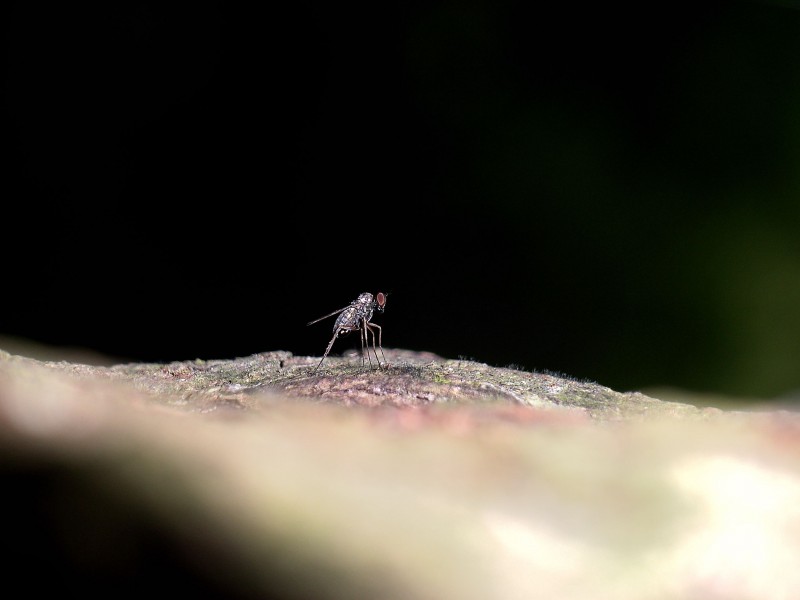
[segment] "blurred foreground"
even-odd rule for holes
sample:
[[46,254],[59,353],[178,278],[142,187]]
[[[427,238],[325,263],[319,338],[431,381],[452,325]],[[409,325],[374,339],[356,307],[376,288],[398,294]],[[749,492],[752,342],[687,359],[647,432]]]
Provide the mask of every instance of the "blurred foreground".
[[[591,409],[557,403],[544,396],[535,406],[493,392],[493,387],[453,382],[469,372],[488,382],[498,375],[482,364],[386,351],[392,368],[374,374],[345,359],[312,378],[302,358],[275,352],[239,360],[102,367],[65,363],[44,363],[0,352],[0,466],[7,485],[2,505],[9,525],[3,542],[8,587],[24,586],[25,591],[137,597],[155,591],[213,598],[530,599],[779,599],[800,597],[800,511],[800,418],[788,411],[738,412],[675,406],[642,397],[634,413],[632,399],[603,388],[542,375],[504,370],[506,376],[553,390],[573,386],[605,404]],[[439,390],[452,390],[454,401],[436,395],[395,401],[385,381],[422,377],[434,370]],[[325,401],[337,392],[354,388],[374,391],[373,403]],[[304,384],[325,390],[318,398],[277,395],[277,380],[286,390]]]

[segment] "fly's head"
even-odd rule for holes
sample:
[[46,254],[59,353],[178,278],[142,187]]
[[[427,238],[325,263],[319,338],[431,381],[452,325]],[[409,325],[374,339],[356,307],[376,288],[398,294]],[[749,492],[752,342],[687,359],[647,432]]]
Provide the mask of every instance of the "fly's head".
[[375,297],[375,306],[378,311],[382,313],[385,307],[388,294],[382,292],[378,292]]

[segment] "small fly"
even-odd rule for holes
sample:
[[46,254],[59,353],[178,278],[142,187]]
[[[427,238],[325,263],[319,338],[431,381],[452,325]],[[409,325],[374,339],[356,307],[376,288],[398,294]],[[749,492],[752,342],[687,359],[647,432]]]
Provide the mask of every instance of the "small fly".
[[[368,332],[372,334],[373,351],[380,368],[381,365],[377,352],[379,348],[384,359],[381,342],[381,327],[370,322],[374,311],[383,312],[386,304],[387,293],[378,292],[374,297],[371,293],[362,293],[349,305],[308,323],[310,325],[337,314],[339,314],[334,324],[333,329],[334,334],[328,345],[320,362],[314,370],[315,373],[327,356],[337,338],[352,331],[360,330],[361,334],[362,356],[362,364],[363,366],[365,353],[372,367],[369,346]],[[377,348],[375,341],[375,328],[378,332]]]

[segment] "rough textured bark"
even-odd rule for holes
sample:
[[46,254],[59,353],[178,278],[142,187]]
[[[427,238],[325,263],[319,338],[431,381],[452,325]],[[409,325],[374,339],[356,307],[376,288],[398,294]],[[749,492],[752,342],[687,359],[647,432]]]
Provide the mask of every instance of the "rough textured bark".
[[576,599],[745,598],[772,599],[800,597],[800,577],[794,573],[800,557],[800,421],[790,411],[728,411],[662,401],[548,373],[534,373],[409,351],[391,350],[386,368],[363,368],[359,356],[329,357],[316,373],[317,358],[276,351],[235,359],[100,367],[68,362],[43,362],[0,352],[0,464],[6,484],[3,510],[10,525],[3,538],[9,586],[23,582],[27,591],[79,591],[86,596],[181,592],[203,597],[250,598]]
[[[420,407],[449,404],[479,404],[492,403],[544,409],[570,409],[596,420],[608,421],[658,415],[703,416],[704,412],[691,405],[662,401],[637,393],[620,393],[598,384],[548,373],[527,372],[510,368],[499,368],[468,360],[448,360],[430,353],[387,349],[388,365],[377,366],[363,365],[360,356],[328,357],[322,368],[314,370],[320,359],[313,357],[297,357],[286,351],[267,352],[233,360],[200,360],[162,364],[122,364],[109,367],[96,367],[65,362],[45,362],[45,368],[83,377],[131,382],[137,390],[152,396],[155,401],[193,411],[206,412],[220,408],[252,407],[256,399],[266,394],[308,399],[345,406]],[[17,356],[17,362],[27,360]]]

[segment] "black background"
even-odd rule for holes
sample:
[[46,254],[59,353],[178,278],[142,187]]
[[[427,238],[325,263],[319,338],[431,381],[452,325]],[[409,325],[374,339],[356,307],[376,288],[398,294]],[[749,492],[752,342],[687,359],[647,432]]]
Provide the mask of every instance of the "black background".
[[[5,40],[3,147],[4,279],[0,333],[58,345],[89,348],[124,360],[161,361],[230,358],[273,349],[320,356],[329,340],[333,320],[307,327],[306,322],[348,304],[361,292],[390,292],[387,310],[374,320],[383,327],[384,345],[588,378],[621,390],[664,385],[743,396],[784,396],[800,386],[800,243],[797,238],[800,134],[800,14],[790,2],[542,3],[487,1],[461,2],[228,4],[121,2],[92,5],[13,3],[2,9]],[[357,336],[333,346],[336,353],[358,345]]]

